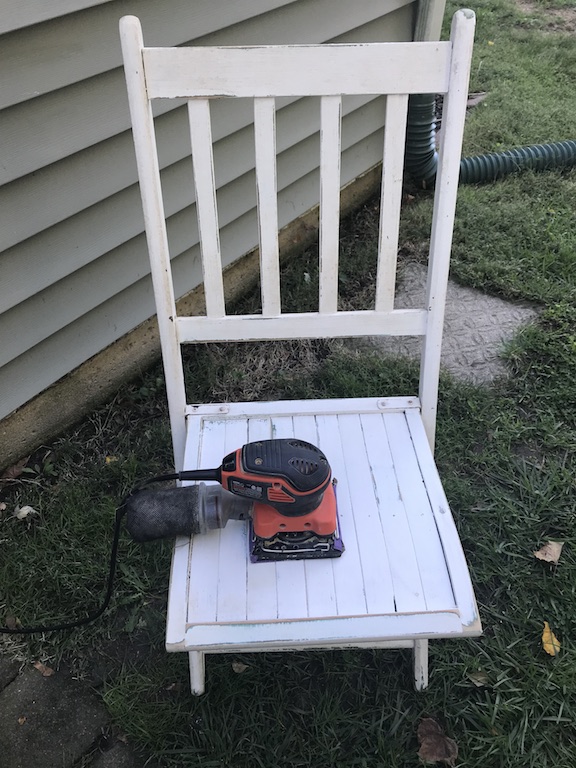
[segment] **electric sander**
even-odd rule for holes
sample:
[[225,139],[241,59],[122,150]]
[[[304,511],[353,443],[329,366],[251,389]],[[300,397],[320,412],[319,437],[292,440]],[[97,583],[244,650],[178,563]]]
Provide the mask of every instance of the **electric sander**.
[[[137,491],[126,500],[127,527],[133,539],[140,542],[179,535],[196,535],[224,527],[230,519],[249,521],[250,529],[250,556],[253,562],[276,560],[336,557],[341,555],[343,547],[338,528],[335,481],[325,455],[313,444],[294,438],[253,441],[227,455],[219,468],[183,471],[172,477],[181,481],[197,481],[196,485],[165,489]],[[207,485],[204,481],[216,481],[220,485]]]

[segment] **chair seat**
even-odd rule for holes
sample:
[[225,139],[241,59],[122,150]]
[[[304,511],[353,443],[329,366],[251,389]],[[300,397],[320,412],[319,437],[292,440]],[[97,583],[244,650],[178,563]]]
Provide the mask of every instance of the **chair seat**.
[[185,469],[218,467],[226,454],[252,440],[294,436],[315,444],[326,454],[337,482],[338,518],[345,550],[339,559],[252,563],[249,556],[248,524],[231,520],[224,529],[190,538],[180,537],[175,543],[170,584],[166,644],[169,651],[264,650],[283,647],[378,646],[402,647],[417,639],[481,634],[478,612],[462,549],[423,426],[418,398],[352,399],[188,406]]

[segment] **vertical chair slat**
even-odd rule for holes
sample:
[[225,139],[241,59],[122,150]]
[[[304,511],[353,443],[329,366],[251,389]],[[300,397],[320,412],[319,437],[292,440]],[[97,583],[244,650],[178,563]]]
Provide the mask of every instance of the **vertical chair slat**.
[[337,311],[338,291],[338,260],[339,238],[340,198],[341,130],[341,96],[323,96],[321,100],[320,165],[320,231],[319,235],[320,267],[319,283],[320,287],[319,302],[320,313],[332,313]]
[[207,315],[212,317],[224,315],[225,310],[219,230],[217,208],[215,179],[212,144],[212,136],[209,103],[207,99],[193,99],[188,102],[188,107],[198,222],[199,231]]
[[258,207],[261,279],[262,311],[264,316],[278,316],[281,310],[279,260],[276,165],[275,116],[275,99],[271,97],[254,98],[255,163]]
[[399,225],[402,191],[403,170],[408,101],[408,94],[395,95],[389,94],[386,100],[382,184],[380,210],[380,230],[378,250],[378,274],[376,286],[376,310],[387,311],[394,309],[395,284],[399,231]]

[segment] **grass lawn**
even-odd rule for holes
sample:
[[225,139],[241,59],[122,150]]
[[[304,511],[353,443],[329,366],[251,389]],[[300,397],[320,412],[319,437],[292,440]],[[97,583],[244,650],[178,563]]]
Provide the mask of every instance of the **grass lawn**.
[[[474,768],[572,767],[576,761],[576,278],[576,171],[512,176],[491,185],[460,188],[452,274],[460,282],[515,301],[534,301],[541,310],[539,322],[519,333],[505,351],[510,374],[489,387],[476,387],[442,377],[436,456],[471,569],[485,632],[480,639],[431,643],[430,688],[421,694],[412,689],[410,653],[368,650],[208,657],[206,695],[196,700],[189,693],[186,655],[163,652],[164,616],[171,542],[136,545],[122,535],[114,605],[97,623],[73,631],[24,638],[0,636],[0,648],[17,657],[55,664],[65,661],[100,691],[122,733],[163,766],[406,768],[419,765],[416,730],[422,717],[435,716],[459,746],[458,765]],[[172,464],[162,372],[152,369],[71,432],[38,452],[18,476],[3,483],[0,519],[0,623],[17,619],[24,625],[73,616],[94,603],[105,582],[114,511],[119,498],[140,479],[165,471]],[[469,113],[464,154],[495,151],[530,143],[576,138],[576,48],[572,34],[576,20],[573,0],[479,0],[473,5],[478,21],[471,90],[488,92],[488,97]],[[399,392],[417,380],[410,361],[385,359],[371,351],[355,352],[341,343],[247,345],[227,356],[218,345],[187,355],[192,400],[252,396],[357,396]],[[376,211],[373,202],[347,220],[343,233],[342,299],[353,304],[370,300],[361,278],[373,264]],[[411,191],[401,225],[402,259],[424,259],[431,193]],[[316,255],[311,249],[285,267],[283,280],[293,301],[304,306],[314,290]],[[565,542],[558,565],[549,565],[533,556],[549,539]],[[544,653],[540,637],[546,620],[562,644],[556,657]],[[16,505],[30,505],[38,512],[18,521],[10,513]]]

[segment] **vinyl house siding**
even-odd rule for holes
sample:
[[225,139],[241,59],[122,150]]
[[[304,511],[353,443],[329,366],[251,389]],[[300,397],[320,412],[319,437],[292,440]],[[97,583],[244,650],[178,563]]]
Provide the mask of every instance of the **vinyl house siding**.
[[[140,16],[147,45],[215,44],[254,44],[408,40],[413,38],[419,5],[411,0],[255,0],[164,0],[24,0],[7,4],[0,22],[0,131],[2,151],[0,177],[0,436],[10,414],[152,317],[154,311],[118,32],[118,19],[127,13]],[[251,110],[248,104],[221,101],[212,108],[224,264],[256,247]],[[159,102],[156,117],[173,264],[181,295],[190,292],[200,281],[189,141],[182,102]],[[278,103],[278,188],[281,226],[287,225],[318,204],[317,112],[302,99]],[[348,183],[377,164],[381,156],[382,109],[378,99],[348,99],[343,126],[342,184]],[[441,17],[443,0],[423,2]],[[99,373],[113,382],[115,371]]]

